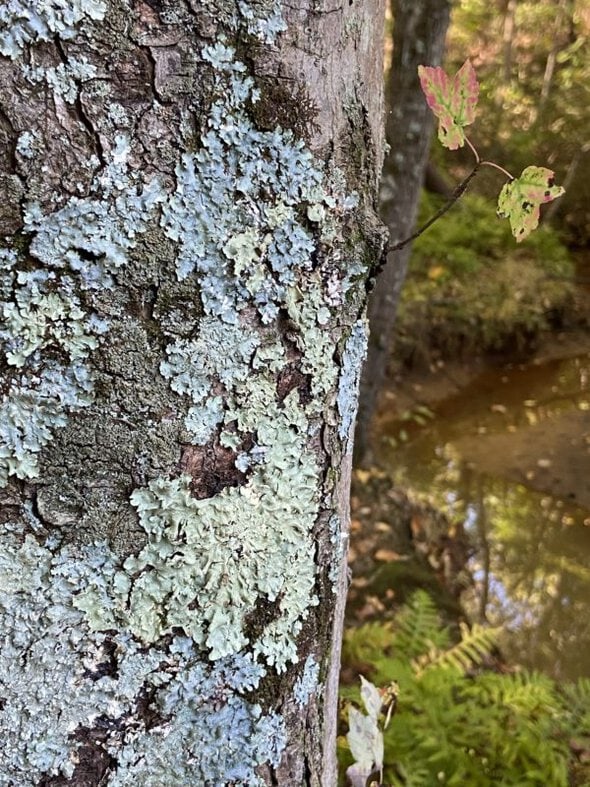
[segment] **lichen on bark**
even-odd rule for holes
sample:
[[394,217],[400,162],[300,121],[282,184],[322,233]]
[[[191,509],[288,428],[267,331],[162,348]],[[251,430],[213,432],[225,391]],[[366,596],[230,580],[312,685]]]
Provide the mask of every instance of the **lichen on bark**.
[[[1,674],[17,676],[1,685],[0,729],[6,731],[7,772],[16,784],[212,784],[319,783],[322,766],[322,703],[332,695],[329,644],[347,524],[340,465],[346,446],[336,418],[352,419],[356,373],[366,247],[343,241],[372,211],[373,165],[360,164],[355,174],[359,197],[323,147],[319,156],[290,129],[257,127],[252,111],[290,51],[280,2],[211,1],[200,4],[81,0],[66,13],[59,2],[12,0],[0,15],[0,75],[31,103],[27,109],[5,88],[0,89],[10,123],[0,125],[14,152],[2,185],[22,192],[21,209],[10,215],[10,235],[0,256],[4,407],[16,407],[19,421],[0,434],[6,551],[0,563]],[[342,17],[342,48],[358,44]],[[293,70],[291,96],[301,95],[299,74]],[[15,23],[12,40],[6,37],[7,20]],[[40,15],[32,27],[26,6]],[[35,51],[35,65],[21,61]]]

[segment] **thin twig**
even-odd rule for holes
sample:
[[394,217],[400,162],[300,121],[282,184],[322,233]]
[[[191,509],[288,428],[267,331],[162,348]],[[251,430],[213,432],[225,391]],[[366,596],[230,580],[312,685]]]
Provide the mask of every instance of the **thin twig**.
[[470,182],[477,173],[482,162],[478,162],[470,173],[455,188],[450,198],[428,221],[409,237],[395,244],[392,244],[387,247],[387,253],[400,250],[418,237],[424,232],[446,213],[462,195],[466,190]]

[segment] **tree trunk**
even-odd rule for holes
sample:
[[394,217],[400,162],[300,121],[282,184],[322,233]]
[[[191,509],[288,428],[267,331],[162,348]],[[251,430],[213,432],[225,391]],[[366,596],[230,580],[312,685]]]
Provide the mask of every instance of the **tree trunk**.
[[[416,219],[419,199],[429,152],[433,123],[432,116],[421,91],[417,71],[419,65],[440,65],[450,13],[449,0],[392,0],[394,31],[393,61],[386,89],[389,110],[386,132],[390,151],[385,163],[382,187],[381,214],[389,229],[392,245],[412,234]],[[369,317],[371,332],[368,355],[363,374],[356,433],[356,450],[360,461],[367,455],[370,422],[385,375],[387,364],[392,352],[395,318],[402,287],[405,280],[412,244],[389,254],[386,267],[378,281],[370,302]]]
[[386,241],[374,208],[381,161],[381,0],[359,2],[244,0],[77,0],[68,4],[15,0],[0,8],[0,152],[0,333],[3,381],[0,420],[0,494],[3,540],[0,562],[0,740],[3,785],[206,785],[335,785],[336,693],[344,596],[350,454],[360,368],[365,347],[365,281]]
[[513,48],[516,29],[516,12],[518,0],[507,0],[506,8],[504,14],[502,37],[503,43],[502,76],[502,82],[504,86],[509,85],[512,79],[513,57]]

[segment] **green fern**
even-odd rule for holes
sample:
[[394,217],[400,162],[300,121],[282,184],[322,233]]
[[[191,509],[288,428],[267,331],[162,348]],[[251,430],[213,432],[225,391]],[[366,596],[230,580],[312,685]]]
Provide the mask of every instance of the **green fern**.
[[366,671],[365,665],[372,665],[385,654],[390,653],[394,640],[392,625],[387,623],[370,623],[345,631],[343,641],[343,662],[356,666],[358,672]]
[[499,630],[490,628],[475,624],[471,628],[465,624],[460,623],[461,639],[457,644],[445,650],[432,648],[411,662],[417,675],[426,669],[437,667],[447,667],[455,669],[460,674],[467,672],[472,666],[481,664],[490,653],[495,645]]
[[485,676],[478,683],[478,691],[484,691],[491,703],[509,708],[513,711],[527,717],[532,717],[537,714],[557,714],[562,710],[563,702],[557,695],[553,681],[548,677],[537,672],[529,673],[525,671],[512,674],[504,675],[502,680],[498,681],[496,675]]
[[[497,631],[479,626],[461,626],[461,641],[451,644],[448,630],[442,627],[433,602],[425,592],[417,591],[392,624],[369,624],[346,634],[342,660],[346,667],[351,656],[369,666],[372,681],[382,687],[396,680],[400,688],[397,713],[384,733],[385,753],[383,784],[395,787],[432,787],[439,784],[460,787],[491,787],[496,784],[505,787],[588,787],[590,783],[590,766],[573,751],[590,752],[590,680],[584,678],[574,685],[559,686],[547,676],[537,673],[500,674],[480,668],[474,671],[494,646]],[[358,702],[358,689],[345,692]]]
[[394,646],[398,655],[402,655],[410,660],[416,658],[433,648],[437,650],[448,647],[449,639],[447,631],[441,627],[438,610],[429,594],[422,590],[417,590],[410,598],[397,617],[394,629]]
[[581,678],[574,684],[567,684],[562,688],[569,711],[576,720],[578,728],[583,734],[590,735],[590,678]]

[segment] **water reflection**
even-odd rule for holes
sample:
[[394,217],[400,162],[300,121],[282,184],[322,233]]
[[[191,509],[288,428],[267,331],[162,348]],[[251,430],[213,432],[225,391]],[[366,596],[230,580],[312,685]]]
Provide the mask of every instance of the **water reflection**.
[[430,421],[391,421],[385,428],[391,439],[405,431],[406,441],[393,446],[384,441],[383,456],[401,483],[429,498],[469,533],[475,549],[469,565],[475,583],[464,600],[473,620],[485,620],[504,629],[503,649],[510,660],[543,670],[560,679],[590,674],[590,469],[588,401],[589,359],[585,357],[486,375],[457,396],[442,403]]

